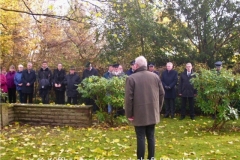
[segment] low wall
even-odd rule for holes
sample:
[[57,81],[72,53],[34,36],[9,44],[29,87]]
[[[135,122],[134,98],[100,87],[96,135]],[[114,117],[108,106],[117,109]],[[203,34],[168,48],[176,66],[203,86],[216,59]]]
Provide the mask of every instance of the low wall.
[[92,125],[92,106],[87,105],[85,106],[71,105],[73,106],[61,105],[29,104],[13,104],[12,108],[6,105],[1,105],[1,122],[1,126],[4,126],[11,122],[15,121],[36,125],[42,125],[63,126],[70,126],[83,127],[87,127]]

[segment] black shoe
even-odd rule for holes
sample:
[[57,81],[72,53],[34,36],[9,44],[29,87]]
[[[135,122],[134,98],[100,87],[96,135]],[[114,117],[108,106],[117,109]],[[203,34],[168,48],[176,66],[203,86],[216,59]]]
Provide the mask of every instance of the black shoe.
[[193,120],[196,119],[194,117],[190,117],[192,121]]
[[180,117],[180,121],[181,120],[185,119],[185,117]]
[[171,116],[171,119],[175,118],[173,117],[175,116]]

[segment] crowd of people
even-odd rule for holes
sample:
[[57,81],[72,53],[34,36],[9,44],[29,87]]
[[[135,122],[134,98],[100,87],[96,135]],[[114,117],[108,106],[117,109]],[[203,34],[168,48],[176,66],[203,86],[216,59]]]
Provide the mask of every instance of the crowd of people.
[[[8,73],[3,66],[0,71],[1,81],[1,91],[8,94],[8,103],[16,103],[16,91],[18,94],[20,104],[21,103],[33,103],[34,85],[37,80],[38,84],[38,90],[43,104],[49,104],[49,91],[53,88],[55,92],[55,104],[63,104],[67,103],[72,104],[78,104],[78,99],[77,84],[80,84],[82,80],[91,76],[99,76],[97,69],[95,69],[89,61],[85,66],[85,70],[83,72],[82,77],[78,75],[75,71],[76,70],[74,66],[69,67],[69,73],[67,74],[61,63],[58,64],[56,69],[53,70],[53,72],[50,70],[46,61],[43,61],[41,67],[37,73],[32,69],[32,63],[28,62],[25,70],[23,65],[18,65],[18,69],[16,72],[14,65],[10,65]],[[164,99],[165,107],[165,113],[164,117],[167,118],[169,117],[174,118],[175,112],[175,100],[177,96],[180,96],[182,100],[181,109],[181,118],[179,119],[184,119],[186,114],[187,101],[189,105],[190,114],[190,118],[194,120],[194,98],[197,94],[196,90],[190,82],[190,78],[194,78],[193,70],[192,69],[193,67],[191,63],[186,63],[186,69],[181,73],[179,78],[178,93],[176,92],[176,88],[178,81],[178,72],[173,69],[173,62],[166,62],[166,70],[163,71],[161,75],[156,71],[154,63],[149,62],[147,66],[147,70],[156,74],[160,79],[162,83],[165,93]],[[130,62],[130,68],[124,73],[122,65],[118,64],[109,64],[107,72],[102,75],[107,79],[110,79],[115,76],[117,77],[121,77],[125,75],[130,76],[135,72],[136,68],[135,64],[135,60]],[[93,105],[93,110],[96,111],[98,109],[93,100],[89,98],[86,98],[84,103]],[[222,64],[220,61],[215,63],[217,69],[221,68]],[[108,112],[110,113],[112,110],[112,106],[108,103]],[[65,102],[65,91],[67,98],[67,102]],[[6,102],[7,99],[1,100]]]

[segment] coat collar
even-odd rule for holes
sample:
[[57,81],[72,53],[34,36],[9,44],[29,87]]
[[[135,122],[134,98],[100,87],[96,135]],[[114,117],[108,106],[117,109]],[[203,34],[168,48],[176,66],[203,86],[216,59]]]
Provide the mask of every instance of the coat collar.
[[142,66],[140,67],[134,71],[134,73],[143,71],[147,71],[147,67],[146,66]]

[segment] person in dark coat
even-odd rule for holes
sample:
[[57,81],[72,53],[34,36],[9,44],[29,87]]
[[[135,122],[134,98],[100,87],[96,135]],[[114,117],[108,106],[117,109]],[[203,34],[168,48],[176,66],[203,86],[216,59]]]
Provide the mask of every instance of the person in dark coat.
[[18,71],[15,75],[14,80],[14,82],[16,86],[16,90],[17,90],[19,95],[19,99],[20,103],[24,103],[22,89],[22,83],[23,85],[22,81],[22,77],[23,65],[19,64],[21,65],[18,65]]
[[165,91],[165,109],[165,113],[164,117],[166,118],[169,117],[170,114],[172,119],[173,117],[174,119],[175,109],[175,104],[176,92],[175,87],[177,83],[178,79],[178,75],[177,71],[173,70],[173,63],[169,62],[166,64],[166,68],[168,68],[164,71],[163,72],[161,76],[162,83]]
[[42,103],[44,104],[48,104],[49,102],[49,91],[51,90],[52,84],[52,73],[50,69],[49,69],[46,61],[43,61],[42,66],[38,73],[39,90],[39,93],[42,99]]
[[92,66],[92,65],[89,61],[85,66],[86,68],[83,72],[82,78],[84,81],[84,79],[89,77],[92,76],[98,76],[98,71],[93,67]]
[[16,86],[14,82],[15,72],[16,74],[15,70],[15,66],[13,65],[12,64],[9,68],[9,71],[6,76],[7,83],[8,93],[8,97],[9,103],[16,103]]
[[130,75],[134,73],[135,67],[134,63],[135,65],[135,60],[134,60],[130,62],[131,67],[126,73],[126,75],[130,76]]
[[111,73],[113,70],[113,65],[111,63],[108,67],[108,71],[105,73],[103,75],[104,78],[109,79],[111,77],[109,77]]
[[144,159],[145,149],[145,138],[147,139],[148,145],[147,144],[148,151],[148,155],[147,159],[151,160],[154,159],[155,149],[155,136],[154,138],[155,130],[155,125],[160,122],[160,113],[162,108],[164,97],[164,90],[160,78],[155,74],[151,72],[147,71],[147,62],[145,57],[141,56],[136,58],[135,64],[136,68],[135,73],[127,77],[126,81],[125,90],[125,110],[126,116],[132,123],[135,129],[137,140],[137,159],[142,160]]
[[54,70],[53,75],[53,86],[55,91],[56,101],[55,99],[55,104],[65,104],[65,86],[64,81],[66,74],[65,70],[62,68],[62,64],[60,62],[57,67],[58,68]]
[[[98,72],[93,66],[92,68],[92,64],[89,62],[85,65],[86,68],[83,72],[82,79],[83,81],[86,77],[87,78],[91,76],[98,76]],[[98,111],[99,109],[94,100],[90,98],[85,98],[85,103],[88,105],[92,105],[93,107],[93,113],[96,113],[97,109]]]
[[155,70],[155,66],[154,63],[150,62],[148,65],[148,69],[149,71],[154,73],[158,75],[159,77],[159,72]]
[[23,70],[22,75],[22,87],[23,99],[23,103],[27,103],[27,99],[28,99],[28,103],[33,103],[34,84],[36,80],[36,74],[34,70],[32,68],[32,64],[33,63],[29,62],[28,61],[27,68],[26,70]]
[[179,97],[180,95],[182,99],[181,114],[181,120],[185,118],[186,110],[186,105],[188,100],[190,112],[190,117],[193,121],[195,115],[194,114],[194,98],[197,94],[197,91],[190,82],[190,78],[191,80],[194,76],[193,77],[192,64],[187,62],[185,71],[181,73],[180,77],[179,90]]
[[72,104],[77,104],[77,98],[78,94],[77,87],[76,85],[80,84],[81,81],[80,76],[75,73],[75,69],[72,65],[70,68],[70,70],[69,74],[65,76],[64,84],[67,85],[67,96],[68,98],[67,103]]

